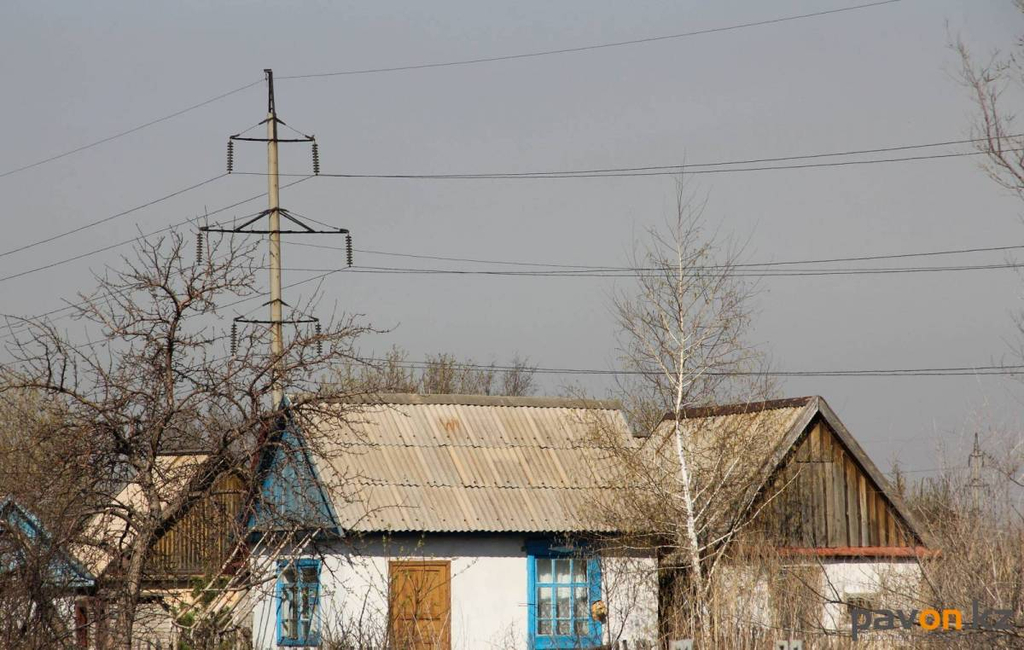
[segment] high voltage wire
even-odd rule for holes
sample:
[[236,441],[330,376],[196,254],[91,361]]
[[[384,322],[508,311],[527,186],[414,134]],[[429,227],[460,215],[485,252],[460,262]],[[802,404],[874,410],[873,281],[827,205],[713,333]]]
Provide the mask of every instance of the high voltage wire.
[[[0,339],[0,343],[13,341],[18,335],[32,328],[31,322],[38,322],[46,319],[48,323],[57,322],[75,316],[74,310],[80,309],[90,304],[100,303],[108,305],[118,296],[108,292],[103,295],[99,295],[76,302],[69,302],[64,306],[28,317],[22,317],[12,314],[0,313],[0,318],[12,318],[21,322],[17,327],[10,326],[6,329],[11,338]],[[50,317],[62,312],[72,312],[50,319]],[[221,308],[228,308],[237,303],[228,303]],[[124,293],[119,295],[124,298]],[[219,258],[225,257],[222,254]]]
[[[873,255],[745,263],[729,265],[734,268],[755,269],[769,267],[913,258],[1009,251],[1024,249],[1024,245],[1008,245],[1004,246],[981,247]],[[555,268],[583,271],[628,272],[628,277],[634,277],[640,269],[636,267],[581,265],[429,255],[356,248],[354,251],[361,254],[494,265],[522,266],[548,269]],[[797,269],[799,274],[816,273],[826,275],[861,273],[867,274],[981,270],[1015,268],[1019,265],[1006,263],[990,265],[968,265],[937,267],[907,267],[895,269],[845,269],[839,270]],[[296,286],[346,269],[341,268],[315,269],[290,267],[283,270],[320,273],[313,278],[301,281],[288,287]],[[83,303],[74,303],[32,316],[31,319],[45,318],[81,306]],[[292,246],[339,251],[346,251],[344,247],[293,242]],[[367,272],[375,271],[374,267],[353,267],[350,271]],[[711,270],[720,270],[727,267],[720,265],[708,265],[700,268]],[[403,269],[402,272],[422,272],[415,269]]]
[[[868,378],[986,376],[1015,376],[1024,374],[1024,365],[991,365],[879,369],[747,371],[727,371],[703,370],[702,374],[710,376],[735,377],[764,376],[784,378],[814,377],[821,378]],[[661,371],[652,371],[557,367],[529,366],[525,370],[542,375],[605,376],[660,376]],[[465,369],[501,372],[521,371],[525,368],[505,365],[456,362],[453,366]],[[429,361],[398,361],[372,357],[367,357],[359,360],[368,363],[390,363],[408,369],[425,369],[432,366]],[[68,347],[75,351],[102,345],[107,341],[98,341]],[[226,308],[263,297],[256,295],[234,301],[221,308]],[[305,280],[288,286],[292,287],[311,281]],[[212,342],[223,340],[224,336],[213,337]]]
[[[932,266],[914,267],[887,267],[812,269],[788,268],[776,271],[766,270],[775,267],[858,261],[912,258],[931,256],[1005,251],[1023,249],[1024,244],[992,247],[983,247],[851,257],[824,258],[692,267],[685,275],[699,276],[708,273],[727,271],[738,277],[772,277],[887,274],[1013,269],[1023,265],[1011,262],[995,264]],[[360,265],[352,268],[354,272],[377,273],[445,274],[556,277],[634,277],[638,274],[663,273],[666,269],[656,267],[577,265],[558,263],[546,263],[414,254],[364,249],[353,249],[363,254],[484,264],[538,267],[545,270],[521,271],[489,271],[469,269],[431,269],[400,267],[377,267]],[[294,243],[295,246],[344,251],[343,247],[300,243]],[[285,270],[304,272],[321,272],[333,269],[290,267]]]
[[[801,155],[689,164],[672,166],[619,167],[615,168],[511,173],[491,173],[472,175],[380,175],[320,174],[329,177],[364,178],[421,178],[425,179],[468,178],[505,178],[517,177],[535,178],[592,177],[615,174],[631,174],[635,171],[639,175],[647,175],[650,170],[676,170],[671,173],[700,173],[692,167],[714,167],[762,162],[800,160],[927,148],[976,143],[983,139],[964,139],[929,143],[923,143],[868,149],[818,153]],[[60,233],[1,252],[0,258],[42,245],[133,213],[214,182],[228,174],[221,174],[126,210]],[[959,152],[959,153],[864,161],[843,161],[839,163],[827,163],[832,166],[843,164],[864,164],[880,162],[892,162],[972,155],[979,155],[980,152]],[[265,175],[264,173],[246,172],[236,172],[248,175]],[[772,167],[770,169],[797,168],[802,166]],[[753,169],[739,169],[733,171],[753,171]],[[873,258],[851,258],[843,261]],[[292,173],[288,176],[306,176]],[[1006,138],[1020,137],[1015,135]]]
[[0,253],[0,258],[45,244],[125,216],[212,183],[228,175],[226,172],[187,187],[123,211],[94,221],[40,240],[18,246]]
[[[70,257],[9,275],[0,277],[0,282],[4,282],[38,272],[59,266],[104,252],[142,240],[154,235],[170,231],[185,224],[196,223],[209,216],[220,213],[260,198],[266,195],[266,191],[206,213],[201,217],[183,220],[152,232],[141,235]],[[307,176],[296,181],[283,185],[282,189],[296,185],[312,177]]]
[[849,12],[896,3],[901,0],[884,0],[876,2],[829,10],[825,10],[764,20],[658,36],[574,47],[486,57],[420,64],[347,70],[321,73],[290,75],[278,77],[280,79],[303,79],[374,74],[482,64],[496,62],[584,52],[644,44],[770,25]]
[[[730,164],[741,164],[728,162],[712,163],[720,168],[694,168],[704,166],[697,164],[684,164],[653,167],[611,168],[596,170],[565,170],[558,172],[432,173],[415,174],[411,173],[382,174],[368,173],[338,173],[322,172],[317,176],[327,178],[389,180],[549,180],[648,177],[686,175],[720,174],[855,166],[956,158],[970,156],[986,155],[981,151],[960,152],[862,160],[851,160],[797,164],[748,167],[723,167]],[[809,155],[805,158],[848,155],[837,153]],[[266,176],[266,172],[233,172],[242,175]],[[305,174],[280,173],[281,177],[300,176]],[[1024,149],[1014,148],[1004,151],[1020,151]],[[794,156],[788,159],[798,159],[803,158]]]
[[[672,269],[662,269],[651,267],[624,267],[573,271],[569,270],[526,271],[457,269],[394,267],[382,267],[353,265],[350,272],[364,274],[492,276],[501,277],[576,278],[633,278],[639,276],[659,276],[668,275],[684,277],[703,277],[720,273],[720,269],[695,267],[680,274]],[[727,274],[733,277],[748,278],[841,276],[852,275],[885,275],[915,273],[956,272],[987,270],[1001,270],[1023,268],[1024,264],[1005,263],[1001,264],[917,267],[826,269],[794,269],[774,271],[741,270]],[[331,272],[342,269],[307,267],[285,267],[281,270],[297,272]]]
[[[1006,245],[1002,246],[968,248],[861,256],[856,256],[763,262],[738,263],[727,265],[731,268],[750,267],[772,267],[777,266],[884,260],[992,252],[1003,252],[1024,249],[1024,245]],[[501,260],[403,253],[399,252],[355,248],[354,251],[363,254],[444,261],[452,261],[485,264],[574,269],[602,269],[613,268],[606,265],[576,265],[560,263],[547,263]],[[292,246],[297,246],[342,251],[347,250],[342,247],[295,242]],[[701,268],[718,269],[727,268],[722,265],[709,265]],[[625,270],[631,267],[617,267]]]
[[205,106],[235,94],[262,83],[262,79],[234,89],[185,108],[128,129],[50,157],[0,173],[0,178],[2,178],[61,159],[91,148],[120,138]]
[[[672,169],[689,173],[740,171],[753,171],[754,168],[731,169],[689,170],[692,166],[721,166],[731,164],[744,164],[749,161],[720,161],[709,163],[698,163],[676,167],[664,167],[610,168],[606,170],[581,170],[581,175],[571,170],[563,172],[527,172],[515,174],[408,175],[324,174],[320,175],[330,177],[364,178],[455,179],[468,178],[548,178],[593,177],[605,175],[659,175],[671,173],[663,171],[643,171],[655,169]],[[127,210],[40,240],[19,246],[0,253],[1,257],[32,248],[124,216],[223,178],[222,174]],[[849,155],[876,151],[916,149],[954,144],[976,143],[975,139],[905,145],[873,149],[818,153],[799,156],[755,159],[751,160],[790,160]],[[865,161],[843,161],[832,163],[818,163],[762,168],[774,169],[892,162],[973,155],[977,155],[981,152],[961,152],[949,154],[937,154],[889,159],[877,159]],[[44,270],[119,247],[138,240],[134,238],[59,261],[0,278],[0,282],[6,281]],[[287,176],[301,176],[300,182],[307,179],[309,175],[283,174]],[[216,210],[211,215],[234,207],[240,203]],[[177,227],[190,221],[184,221],[170,226]],[[844,261],[873,258],[850,258]],[[619,170],[636,169],[636,173]],[[166,228],[151,234],[164,232],[170,228]],[[608,170],[612,174],[596,173]],[[247,173],[254,175],[266,175],[261,173]],[[248,200],[265,195],[261,194]]]
[[[620,167],[614,168],[512,173],[492,173],[473,175],[400,175],[383,176],[320,174],[329,177],[404,178],[489,178],[520,177],[558,178],[584,174],[588,177],[593,174],[645,172],[653,170],[676,170],[671,173],[697,173],[692,167],[712,167],[763,162],[801,160],[928,148],[976,143],[983,139],[963,139],[928,143],[921,143],[869,149],[828,152],[791,156],[699,163],[671,166]],[[216,181],[227,174],[222,174],[121,212],[47,238],[26,244],[0,253],[2,257],[38,246],[127,215]],[[938,157],[977,155],[981,152],[961,152],[952,154],[944,154],[887,160],[851,161],[851,164],[914,160]],[[265,175],[265,173],[237,172],[248,175]],[[1015,135],[1006,138],[1019,137]]]
[[[882,0],[882,1],[745,23],[680,33],[568,48],[442,62],[319,73],[282,76],[278,79],[304,79],[324,77],[359,75],[470,65],[608,49],[678,39],[783,23],[843,13],[896,3],[901,0]],[[260,79],[136,126],[43,159],[0,172],[2,178],[58,160],[126,136],[208,105],[263,83]]]
[[[713,376],[761,376],[784,377],[883,377],[938,376],[1011,375],[1024,374],[1024,365],[986,365],[978,366],[845,370],[743,371],[702,371],[702,374]],[[528,366],[525,370],[539,374],[562,375],[611,376],[659,376],[664,374],[660,371],[651,371],[558,367]],[[453,363],[455,367],[473,370],[493,370],[498,372],[521,371],[525,369],[514,366],[491,364]],[[425,361],[396,361],[379,358],[370,358],[367,360],[379,363],[392,363],[398,366],[413,369],[424,369],[432,366]]]
[[[865,149],[855,149],[782,156],[741,159],[700,163],[685,163],[669,165],[572,169],[519,172],[498,172],[439,174],[404,174],[382,175],[352,174],[319,174],[328,177],[422,179],[433,179],[492,178],[521,177],[560,178],[566,176],[580,176],[585,178],[615,174],[632,175],[650,175],[643,172],[697,173],[704,168],[726,167],[730,166],[854,156],[924,149],[946,146],[955,146],[987,142],[988,138],[965,139],[898,145]],[[955,152],[946,154],[938,154],[863,161],[843,161],[821,165],[838,166],[842,164],[865,164],[885,162],[901,162],[973,155],[984,155],[984,152]],[[775,166],[735,171],[757,171],[771,169],[794,169],[806,166]],[[999,137],[1008,140],[1019,138],[1023,134],[1013,134]],[[261,176],[261,172],[236,172]]]
[[[979,365],[971,366],[871,369],[763,371],[708,371],[703,374],[715,376],[768,376],[784,378],[811,377],[852,378],[856,377],[865,378],[986,376],[1013,376],[1024,375],[1024,365]],[[656,371],[603,370],[590,368],[546,367],[530,367],[534,373],[552,375],[631,376],[658,375]],[[320,280],[337,273],[355,271],[351,268],[340,268],[288,284],[284,288],[292,288]],[[512,366],[457,363],[458,367],[483,370],[510,371],[518,369]],[[226,308],[263,297],[260,295],[239,299],[221,307]],[[403,361],[398,364],[412,368],[428,366],[427,362],[409,362]],[[71,347],[76,350],[86,347],[94,347],[94,343]],[[383,362],[388,360],[369,357],[366,361]]]

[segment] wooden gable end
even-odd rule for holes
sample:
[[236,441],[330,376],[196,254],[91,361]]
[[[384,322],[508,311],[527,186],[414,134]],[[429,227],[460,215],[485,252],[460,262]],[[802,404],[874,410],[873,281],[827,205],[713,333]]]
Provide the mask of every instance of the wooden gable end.
[[884,548],[914,547],[922,544],[890,501],[824,419],[818,416],[809,424],[769,483],[762,497],[766,502],[759,516],[765,530],[778,547],[794,549],[859,548],[869,547]]
[[152,548],[146,567],[147,577],[151,579],[165,579],[215,575],[225,568],[225,563],[229,560],[240,537],[242,514],[246,492],[246,485],[240,477],[231,472],[218,478],[214,483],[209,494],[194,504],[184,516],[173,524],[159,539]]

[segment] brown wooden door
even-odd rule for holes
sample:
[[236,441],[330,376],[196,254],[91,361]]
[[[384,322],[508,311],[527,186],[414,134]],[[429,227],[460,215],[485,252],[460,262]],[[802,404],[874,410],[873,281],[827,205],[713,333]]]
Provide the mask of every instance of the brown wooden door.
[[389,566],[389,623],[392,645],[395,650],[450,650],[450,621],[451,615],[450,592],[450,561],[392,561]]

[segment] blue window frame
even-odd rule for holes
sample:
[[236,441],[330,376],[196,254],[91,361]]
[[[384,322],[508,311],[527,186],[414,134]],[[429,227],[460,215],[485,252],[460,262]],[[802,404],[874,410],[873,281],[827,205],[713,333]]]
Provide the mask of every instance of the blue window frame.
[[531,650],[557,650],[598,647],[602,642],[602,624],[591,617],[591,604],[601,598],[601,572],[599,560],[582,555],[576,550],[531,543],[527,545],[528,557],[528,625]]
[[279,646],[299,647],[310,646],[318,646],[320,642],[319,618],[318,613],[321,563],[318,559],[303,558],[292,560],[282,560],[278,562],[278,577],[276,587],[277,615],[277,642]]

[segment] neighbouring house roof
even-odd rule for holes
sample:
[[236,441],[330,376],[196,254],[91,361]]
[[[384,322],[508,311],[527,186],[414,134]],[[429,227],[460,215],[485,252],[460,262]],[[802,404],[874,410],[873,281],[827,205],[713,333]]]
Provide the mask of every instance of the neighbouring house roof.
[[[234,548],[246,495],[249,488],[233,468],[219,469],[215,459],[201,451],[177,451],[158,455],[152,464],[153,480],[163,508],[167,507],[185,496],[185,489],[199,490],[199,498],[171,516],[165,513],[149,552],[146,577],[161,579],[182,579],[191,574],[206,574],[210,569],[205,562],[220,566]],[[96,576],[100,576],[132,550],[138,527],[149,514],[149,506],[140,484],[129,480],[110,501],[87,521],[81,540],[72,549],[75,556]]]
[[[96,575],[101,575],[110,564],[130,549],[135,537],[135,530],[128,524],[137,513],[148,513],[148,506],[140,485],[135,482],[128,482],[111,501],[87,522],[84,537],[89,542],[76,545],[73,553]],[[206,459],[206,455],[173,453],[158,456],[154,465],[154,479],[159,487],[163,503],[167,504],[180,495],[182,490],[197,469]]]
[[339,416],[330,416],[330,408],[320,409],[310,425],[323,447],[314,457],[315,472],[325,488],[341,531],[497,532],[570,532],[587,530],[579,516],[591,499],[601,498],[602,491],[612,489],[602,478],[609,458],[589,436],[592,426],[614,427],[627,440],[633,439],[616,402],[553,398],[440,395],[388,394],[333,405]]
[[16,569],[18,565],[26,560],[25,553],[43,553],[49,556],[44,558],[48,564],[48,576],[53,585],[70,589],[88,588],[94,585],[94,576],[68,554],[58,548],[53,547],[51,537],[35,515],[8,496],[0,500],[0,539],[7,538],[13,544],[0,544],[0,573]]
[[[823,398],[818,395],[794,398],[689,409],[683,411],[680,424],[691,446],[690,450],[696,472],[712,476],[721,476],[726,463],[734,476],[734,484],[741,487],[743,497],[752,507],[757,504],[756,493],[762,492],[809,433],[812,424],[821,419],[827,424],[843,448],[867,476],[912,534],[922,541],[922,527],[917,523],[913,514],[863,449]],[[676,417],[668,413],[660,428],[667,429],[672,427]]]

